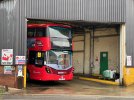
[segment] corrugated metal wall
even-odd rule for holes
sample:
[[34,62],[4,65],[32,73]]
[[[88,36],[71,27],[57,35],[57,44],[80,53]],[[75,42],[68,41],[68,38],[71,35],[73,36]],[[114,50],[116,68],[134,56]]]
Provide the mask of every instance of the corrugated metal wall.
[[90,22],[108,22],[106,23],[113,22],[125,22],[126,18],[125,19],[126,11],[126,0],[4,0],[0,2],[0,41],[1,39],[0,46],[0,50],[3,48],[13,48],[14,50],[14,54],[17,55],[26,55],[26,43],[27,35],[26,30],[27,32],[26,23],[26,18],[44,19],[63,20],[82,20]]
[[22,5],[25,4],[26,4],[26,17],[30,17],[46,19],[52,19],[69,20],[84,20],[88,21],[103,22],[124,22],[125,20],[125,0],[21,0]]
[[126,28],[127,26],[126,31],[126,51],[127,55],[132,56],[133,64],[134,67],[134,0],[125,0],[127,1],[126,4],[127,4],[126,9]]
[[19,16],[19,9],[15,9],[15,8],[19,8],[19,5],[17,4],[17,0],[2,0],[4,1],[0,1],[0,52],[2,48],[3,49],[14,49],[14,53],[17,54],[15,53],[21,52],[22,46],[21,47],[22,42],[21,44],[22,41],[19,41],[22,39],[21,34],[19,30],[20,30],[18,26],[20,25]]

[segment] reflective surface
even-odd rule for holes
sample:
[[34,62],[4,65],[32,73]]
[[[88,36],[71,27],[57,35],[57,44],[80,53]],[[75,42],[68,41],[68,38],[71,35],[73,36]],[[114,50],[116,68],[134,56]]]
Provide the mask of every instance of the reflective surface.
[[51,26],[53,27],[48,27],[48,32],[50,35],[51,41],[52,49],[64,49],[68,50],[68,49],[72,50],[71,48],[72,46],[72,42],[71,44],[72,41],[71,40],[72,36],[71,38],[72,33],[71,35],[71,29],[70,28],[66,28],[58,26]]
[[27,84],[27,89],[23,91],[19,92],[10,92],[11,94],[24,95],[38,95],[36,94],[41,95],[71,95],[93,95],[110,96],[119,96],[124,97],[122,96],[129,97],[134,96],[134,85],[127,87],[115,86],[111,85],[107,85],[94,82],[88,81],[86,81],[75,79],[71,81],[49,82],[46,82],[32,81]]
[[62,68],[60,69],[65,69],[73,66],[72,65],[71,59],[72,60],[71,56],[71,52],[67,51],[56,51],[52,50],[47,52],[48,54],[48,58],[47,56],[48,60],[48,64],[52,64],[50,65],[55,64],[56,64],[60,67]]
[[54,37],[61,38],[71,38],[71,29],[62,27],[54,26],[48,28],[50,35],[51,38],[56,38]]

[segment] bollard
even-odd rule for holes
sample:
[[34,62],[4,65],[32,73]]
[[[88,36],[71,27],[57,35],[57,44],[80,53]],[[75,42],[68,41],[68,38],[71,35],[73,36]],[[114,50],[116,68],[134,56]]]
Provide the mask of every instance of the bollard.
[[23,83],[23,79],[24,81],[23,77],[19,76],[18,78],[17,76],[17,88],[20,89],[24,88],[23,85],[24,87]]

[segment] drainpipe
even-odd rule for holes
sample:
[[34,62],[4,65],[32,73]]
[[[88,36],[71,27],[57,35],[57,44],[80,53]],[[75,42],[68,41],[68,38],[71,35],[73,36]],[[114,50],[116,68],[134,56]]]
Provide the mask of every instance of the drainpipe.
[[92,75],[93,71],[92,69],[94,66],[94,33],[95,29],[93,25],[92,30],[90,34],[90,64],[89,68],[90,66],[90,70],[89,74]]
[[86,35],[86,31],[84,29],[84,45],[83,46],[84,50],[83,54],[84,52],[83,57],[83,76],[85,73],[85,57],[86,49],[85,51],[86,47],[85,48],[86,40],[85,39]]

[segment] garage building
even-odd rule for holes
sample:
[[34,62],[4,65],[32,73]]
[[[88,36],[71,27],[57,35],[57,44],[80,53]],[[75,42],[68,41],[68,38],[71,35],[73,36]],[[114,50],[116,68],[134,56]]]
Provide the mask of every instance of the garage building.
[[[45,22],[49,22],[60,23],[71,25],[74,29],[73,42],[74,40],[74,54],[73,59],[74,63],[75,73],[76,74],[88,75],[95,74],[99,75],[103,69],[103,67],[101,67],[100,60],[103,55],[107,57],[107,62],[108,68],[106,69],[111,69],[115,70],[120,73],[120,84],[128,85],[134,83],[134,58],[133,51],[134,46],[133,43],[134,19],[134,0],[0,0],[0,41],[1,39],[0,46],[0,50],[5,49],[13,49],[13,54],[14,62],[11,66],[15,66],[15,56],[26,56],[27,44],[27,23],[32,22],[32,23],[41,21]],[[4,67],[2,64],[0,67],[0,85],[8,85],[12,87],[16,87],[16,72],[11,75],[4,75]],[[127,57],[131,58],[129,63]]]

